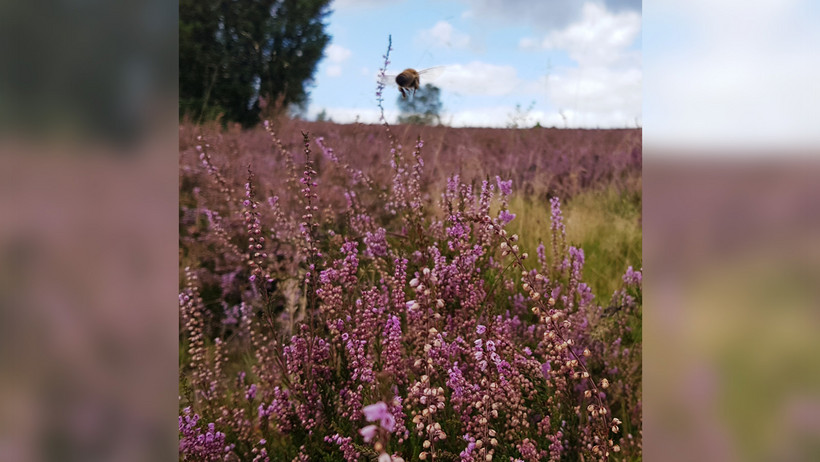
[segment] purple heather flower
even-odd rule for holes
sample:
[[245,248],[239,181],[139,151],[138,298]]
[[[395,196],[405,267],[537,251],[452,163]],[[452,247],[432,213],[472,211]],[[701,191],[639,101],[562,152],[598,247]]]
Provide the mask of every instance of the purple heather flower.
[[395,420],[394,416],[387,411],[380,421],[380,425],[387,430],[392,433],[395,428]]
[[508,196],[512,193],[512,180],[502,181],[500,177],[496,176],[497,185],[499,189],[503,195]]
[[370,422],[379,421],[381,426],[390,432],[394,431],[395,425],[395,418],[388,410],[386,403],[382,402],[380,402],[364,407],[363,410],[366,420]]
[[483,325],[478,325],[476,330],[479,335],[484,334],[486,331],[486,327]]
[[388,250],[388,245],[386,239],[386,231],[384,228],[380,228],[373,232],[367,231],[364,238],[364,242],[366,246],[366,255],[372,257],[382,257],[387,256]]
[[543,364],[542,365],[541,369],[543,374],[545,378],[549,378],[549,373],[551,369],[551,365],[550,365],[549,361],[548,361]]
[[365,442],[369,443],[374,437],[377,431],[378,427],[375,425],[369,425],[359,430],[359,432],[363,437]]
[[257,388],[256,384],[251,384],[247,391],[246,392],[246,399],[250,401],[254,400],[256,396]]
[[[467,445],[467,446],[460,454],[460,456],[464,459],[468,459],[472,453],[475,447],[475,442],[470,441]],[[466,440],[466,436],[465,434],[465,438]]]
[[511,222],[516,216],[515,214],[511,213],[506,210],[501,210],[498,217],[501,222],[505,225]]
[[637,285],[641,284],[642,280],[642,273],[639,271],[635,271],[632,266],[629,266],[623,278],[624,283],[628,285]]

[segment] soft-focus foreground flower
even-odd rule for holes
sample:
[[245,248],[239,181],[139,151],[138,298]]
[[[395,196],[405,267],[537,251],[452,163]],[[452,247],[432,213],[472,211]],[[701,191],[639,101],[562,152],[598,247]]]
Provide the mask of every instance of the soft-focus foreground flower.
[[375,425],[369,425],[359,430],[359,432],[363,437],[365,442],[371,442],[377,431],[378,427]]
[[379,421],[382,428],[386,429],[389,432],[393,432],[395,427],[395,419],[392,414],[388,411],[386,403],[382,402],[379,402],[363,408],[363,412],[367,421],[372,422]]

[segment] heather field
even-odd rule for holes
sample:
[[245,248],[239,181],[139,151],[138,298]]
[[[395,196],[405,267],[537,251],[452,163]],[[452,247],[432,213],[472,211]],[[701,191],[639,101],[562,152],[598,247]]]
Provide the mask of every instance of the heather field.
[[641,131],[633,130],[492,129],[323,123],[280,118],[248,131],[183,123],[180,127],[180,460],[291,461],[455,461],[640,460],[642,436],[641,387]]

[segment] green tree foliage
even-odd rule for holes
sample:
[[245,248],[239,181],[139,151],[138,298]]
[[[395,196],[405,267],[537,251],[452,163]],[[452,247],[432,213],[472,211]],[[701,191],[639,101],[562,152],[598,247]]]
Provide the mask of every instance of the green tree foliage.
[[323,21],[330,12],[328,6],[331,0],[180,0],[179,39],[179,60],[180,116],[187,114],[195,120],[211,119],[222,113],[225,121],[236,121],[248,127],[258,122],[260,116],[276,108],[303,107],[307,101],[308,89],[324,49],[331,37],[325,33],[326,25]]
[[333,122],[332,118],[328,116],[326,109],[322,109],[320,113],[317,115],[316,120],[318,122],[327,122],[325,121]]
[[398,97],[398,104],[401,114],[398,119],[398,123],[403,124],[431,125],[440,123],[440,113],[442,108],[442,104],[440,100],[440,88],[430,84],[426,84],[412,96],[406,98]]

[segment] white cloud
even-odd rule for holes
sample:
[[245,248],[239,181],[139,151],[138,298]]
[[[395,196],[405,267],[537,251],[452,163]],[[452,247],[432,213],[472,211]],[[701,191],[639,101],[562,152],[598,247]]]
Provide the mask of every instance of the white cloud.
[[465,65],[457,64],[445,66],[443,74],[431,83],[443,89],[454,93],[466,95],[476,95],[497,96],[509,94],[519,85],[520,81],[515,68],[511,66],[501,66],[477,61]]
[[[380,123],[380,112],[378,108],[366,108],[322,107],[311,104],[306,115],[308,119],[315,119],[317,115],[324,110],[327,116],[335,122],[344,124],[357,122],[369,124],[376,124]],[[395,122],[399,114],[398,110],[385,110],[385,116],[390,123]]]
[[468,47],[471,42],[469,35],[462,33],[457,30],[447,21],[439,21],[430,29],[423,30],[418,33],[417,38],[420,42],[432,46],[454,48],[459,49]]
[[340,9],[357,8],[365,8],[384,7],[391,3],[394,4],[401,4],[406,2],[406,0],[334,0],[331,6],[334,10]]
[[[579,112],[571,110],[562,111],[563,116],[558,112],[546,112],[542,110],[532,110],[525,114],[517,114],[515,107],[503,106],[488,106],[442,113],[441,118],[443,124],[454,127],[479,127],[502,128],[508,127],[516,116],[520,128],[534,127],[537,123],[544,127],[574,128],[581,127],[617,128],[634,127],[634,118],[628,123],[624,123],[624,116],[616,112],[609,114],[603,114],[596,112]],[[376,108],[323,107],[311,105],[307,113],[306,117],[311,120],[315,119],[319,113],[324,110],[326,115],[336,123],[346,124],[358,122],[368,124],[380,124],[380,111]],[[385,110],[385,116],[390,123],[395,123],[400,113],[396,110]]]
[[343,47],[335,44],[330,44],[326,49],[326,55],[329,61],[333,63],[338,64],[343,62],[349,58],[353,54],[350,50]]
[[642,73],[639,67],[626,69],[595,68],[593,72],[577,68],[564,70],[564,72],[552,75],[542,79],[536,83],[529,83],[528,87],[539,86],[555,108],[575,114],[574,126],[632,126],[636,118],[640,119],[642,115]]
[[[746,152],[750,149],[770,149],[779,154],[788,149],[817,148],[820,144],[820,131],[816,127],[820,114],[820,92],[816,91],[820,76],[820,67],[816,58],[820,35],[816,27],[818,15],[807,8],[810,2],[797,0],[779,2],[770,0],[748,4],[734,0],[708,3],[702,0],[678,4],[668,2],[652,7],[648,22],[675,19],[688,34],[687,39],[672,53],[663,50],[647,51],[645,71],[648,77],[644,90],[647,99],[645,123],[647,143],[654,146],[675,146],[679,148],[733,148],[738,152]],[[646,36],[647,41],[666,38],[665,30],[653,30],[654,36]]]
[[634,120],[628,124],[624,123],[623,115],[618,113],[604,114],[597,112],[580,112],[569,110],[558,112],[548,112],[541,110],[534,110],[524,113],[517,113],[515,107],[499,106],[489,106],[446,113],[442,114],[442,122],[453,127],[480,127],[503,128],[509,127],[515,121],[519,128],[529,128],[539,124],[543,127],[575,128],[582,127],[616,128],[635,127]]
[[442,115],[442,121],[450,126],[457,127],[506,127],[508,120],[508,115],[512,109],[508,107],[483,107],[479,108],[457,111],[453,113],[446,113]]
[[[538,40],[525,37],[518,42],[521,49],[557,49],[565,51],[578,66],[555,69],[550,75],[535,82],[526,82],[521,86],[528,91],[546,95],[551,104],[566,115],[568,126],[634,127],[636,119],[642,119],[642,83],[641,52],[630,49],[641,32],[641,17],[639,13],[627,10],[616,13],[609,11],[601,4],[588,2],[583,5],[580,19],[562,29],[551,31]],[[563,126],[565,121],[561,118],[559,126]]]
[[[491,25],[495,27],[499,25],[528,25],[540,32],[545,32],[559,28],[564,28],[569,24],[577,21],[581,16],[584,3],[577,0],[551,0],[547,1],[519,0],[470,0],[470,8],[474,13],[474,17],[486,25]],[[597,4],[605,5],[608,10],[615,11],[633,11],[640,14],[642,7],[642,0],[595,0]],[[653,0],[652,4],[663,0]]]
[[539,31],[546,31],[556,27],[562,27],[576,17],[580,6],[578,0],[553,0],[547,1],[517,0],[471,0],[470,5],[476,17],[488,24],[518,25],[527,24]]
[[330,77],[337,77],[341,75],[342,73],[342,68],[340,65],[332,64],[334,65],[329,65],[326,70],[326,75]]
[[635,42],[641,30],[641,17],[639,13],[628,11],[617,13],[611,13],[602,5],[594,3],[585,3],[582,10],[582,17],[580,21],[573,23],[564,29],[550,32],[543,38],[542,45],[545,49],[557,49],[566,50],[570,56],[574,60],[581,66],[598,66],[612,64],[636,54],[625,51]]
[[521,49],[528,50],[532,50],[536,49],[540,46],[539,45],[535,39],[527,37],[520,39],[519,44],[519,48]]

